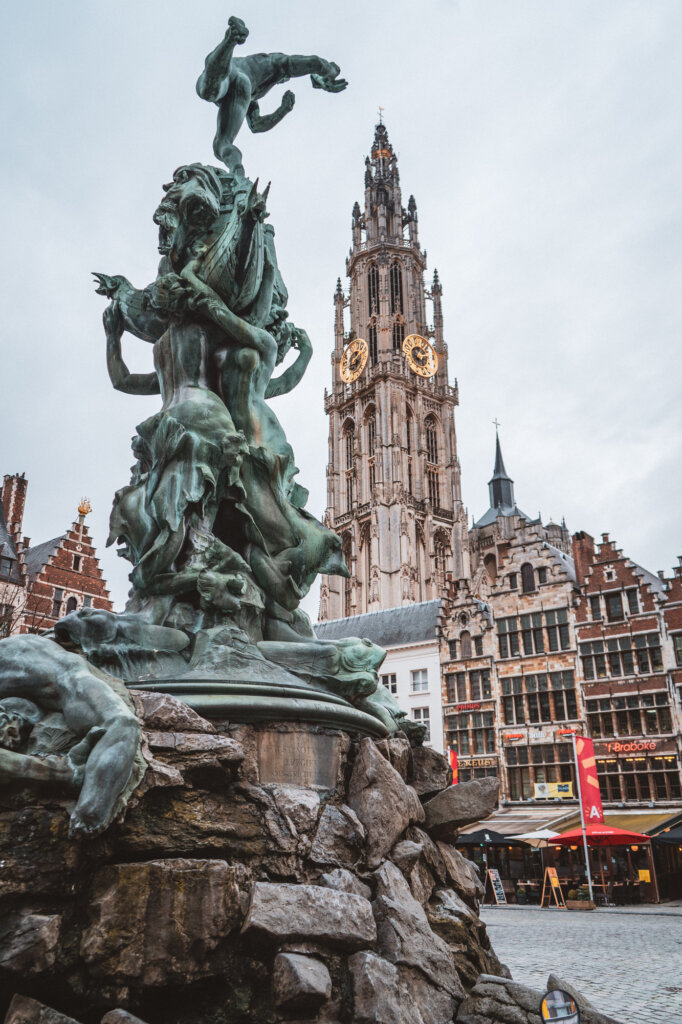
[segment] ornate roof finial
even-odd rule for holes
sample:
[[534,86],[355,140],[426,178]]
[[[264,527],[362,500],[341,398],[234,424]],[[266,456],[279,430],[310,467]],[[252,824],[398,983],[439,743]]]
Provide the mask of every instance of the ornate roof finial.
[[82,497],[78,506],[79,524],[83,525],[85,522],[85,518],[92,510],[92,506],[88,499],[84,497]]

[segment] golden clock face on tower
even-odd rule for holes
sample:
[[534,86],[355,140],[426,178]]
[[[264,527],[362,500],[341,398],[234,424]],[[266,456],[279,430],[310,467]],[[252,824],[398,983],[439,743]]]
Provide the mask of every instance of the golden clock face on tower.
[[438,356],[431,344],[424,338],[416,334],[412,334],[405,338],[402,345],[402,350],[412,371],[423,378],[431,378],[436,374],[438,366]]
[[356,338],[347,346],[343,353],[340,363],[340,373],[342,380],[346,383],[351,383],[357,380],[361,375],[364,370],[368,360],[369,352],[368,344],[364,339]]

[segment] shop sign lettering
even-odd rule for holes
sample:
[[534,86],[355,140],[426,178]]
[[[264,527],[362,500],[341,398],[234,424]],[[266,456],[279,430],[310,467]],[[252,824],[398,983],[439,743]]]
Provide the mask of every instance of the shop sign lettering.
[[630,741],[615,741],[600,745],[606,748],[606,753],[628,754],[632,753],[647,752],[655,751],[659,745],[657,741],[651,740],[634,740]]
[[460,757],[458,760],[459,768],[495,767],[497,764],[497,759],[492,757],[482,758],[476,758],[466,759]]

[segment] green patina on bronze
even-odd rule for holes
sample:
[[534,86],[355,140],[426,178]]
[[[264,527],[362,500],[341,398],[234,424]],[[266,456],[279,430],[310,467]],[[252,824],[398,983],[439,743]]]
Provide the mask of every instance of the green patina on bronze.
[[[377,671],[386,653],[368,640],[320,641],[299,605],[319,573],[348,576],[339,538],[305,510],[308,493],[298,482],[293,451],[269,400],[298,386],[313,352],[307,333],[289,321],[287,290],[278,266],[274,228],[267,222],[267,194],[247,177],[234,140],[245,119],[254,133],[272,129],[294,105],[289,91],[274,114],[260,116],[258,101],[278,83],[309,74],[315,87],[337,93],[347,86],[336,65],[320,58],[273,53],[234,57],[234,50],[249,34],[242,21],[231,17],[225,38],[208,57],[196,87],[201,97],[218,105],[218,127],[213,149],[226,168],[192,164],[177,168],[154,214],[161,258],[156,279],[142,290],[123,277],[96,273],[97,292],[111,300],[104,313],[107,365],[113,388],[130,395],[160,395],[160,409],[137,426],[132,445],[134,460],[130,481],[115,494],[108,538],[131,563],[131,590],[124,614],[85,609],[68,616],[55,627],[53,640],[23,637],[26,674],[47,672],[63,685],[64,701],[78,700],[78,680],[101,670],[133,687],[167,690],[207,715],[240,721],[300,720],[381,736],[405,728],[423,734],[378,682]],[[85,776],[75,773],[84,812],[75,826],[86,832],[104,828],[130,779],[135,742],[128,743],[125,769],[105,755],[119,726],[113,718],[91,734]],[[16,655],[9,640],[0,642],[0,696],[24,698],[33,686],[16,685]],[[122,338],[126,332],[153,346],[154,372],[131,373],[122,354]],[[42,766],[10,758],[18,773],[70,775],[69,763]],[[106,805],[93,811],[86,804],[88,771],[99,774]],[[286,369],[276,371],[293,349],[296,354]]]

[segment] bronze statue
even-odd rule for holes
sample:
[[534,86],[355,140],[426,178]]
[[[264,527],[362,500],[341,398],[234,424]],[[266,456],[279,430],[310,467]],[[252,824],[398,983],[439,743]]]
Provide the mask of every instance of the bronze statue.
[[346,88],[347,82],[339,77],[339,66],[316,56],[291,56],[280,53],[260,53],[242,57],[233,56],[235,47],[244,43],[248,36],[248,30],[242,20],[234,16],[229,18],[224,38],[206,59],[204,69],[197,82],[196,88],[200,97],[218,106],[218,121],[213,153],[235,174],[243,174],[242,153],[233,143],[245,119],[252,133],[268,131],[276,125],[292,110],[295,100],[294,93],[289,90],[285,92],[278,108],[270,115],[261,115],[258,102],[276,85],[284,83],[294,78],[310,75],[314,87],[330,92],[339,92]]
[[[32,635],[6,638],[0,645],[0,772],[7,779],[28,779],[65,783],[80,793],[70,821],[70,835],[93,836],[105,829],[122,806],[121,801],[132,774],[139,745],[140,725],[135,715],[101,672],[91,667],[83,657],[66,651],[48,638]],[[42,740],[30,742],[31,735],[42,724]]]

